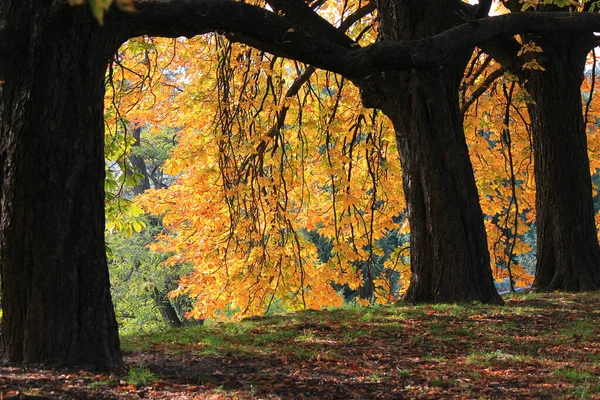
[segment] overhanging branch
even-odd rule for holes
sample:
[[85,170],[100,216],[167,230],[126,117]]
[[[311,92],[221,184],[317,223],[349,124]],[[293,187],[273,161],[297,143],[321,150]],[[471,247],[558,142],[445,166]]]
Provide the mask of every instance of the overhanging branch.
[[298,25],[303,31],[309,35],[323,38],[328,41],[344,47],[351,47],[355,42],[327,21],[318,14],[302,0],[267,0],[268,4],[285,18]]
[[439,63],[460,50],[482,44],[502,35],[512,35],[520,33],[568,32],[589,32],[600,31],[600,13],[538,12],[514,13],[475,20],[426,39],[410,41],[382,41],[363,48],[356,46],[350,48],[339,45],[319,36],[312,36],[289,20],[265,9],[247,4],[228,0],[146,0],[135,3],[138,12],[129,14],[113,11],[107,16],[106,29],[114,29],[122,32],[125,38],[144,35],[171,37],[184,36],[188,37],[215,31],[238,33],[250,38],[258,48],[268,51],[352,78],[364,77],[379,71],[425,68]]

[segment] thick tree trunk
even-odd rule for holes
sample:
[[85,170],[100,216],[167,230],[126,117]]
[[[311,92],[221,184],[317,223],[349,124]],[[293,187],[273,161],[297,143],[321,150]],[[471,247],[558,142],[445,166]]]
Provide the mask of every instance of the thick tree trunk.
[[586,129],[582,113],[581,85],[586,57],[594,36],[559,34],[531,38],[544,50],[537,58],[546,71],[530,71],[524,86],[536,102],[529,105],[535,150],[536,208],[537,238],[537,265],[534,287],[543,291],[562,290],[571,291],[600,290],[600,251],[594,217],[592,187],[587,149]]
[[109,279],[104,246],[104,197],[103,114],[104,78],[108,58],[118,44],[103,40],[96,23],[83,8],[70,8],[63,1],[3,0],[0,12],[0,61],[3,84],[0,99],[0,152],[2,171],[0,241],[0,265],[2,277],[2,360],[6,362],[93,366],[101,368],[114,368],[122,365],[116,321],[109,291]]
[[[363,97],[367,103],[382,109],[394,124],[402,164],[404,189],[408,206],[408,214],[411,231],[411,266],[412,276],[406,299],[411,302],[457,302],[480,301],[486,303],[502,303],[494,286],[482,214],[461,120],[459,116],[458,89],[470,52],[455,55],[442,65],[425,70],[402,72],[386,72],[374,87],[363,85]],[[429,36],[462,22],[457,16],[459,2],[443,0],[425,2],[421,0],[379,0],[382,40],[416,39]]]
[[476,186],[461,121],[458,112],[457,86],[448,85],[441,68],[401,74],[400,91],[410,93],[409,101],[396,103],[385,113],[391,117],[397,132],[397,138],[403,171],[403,184],[408,206],[408,214],[411,231],[411,280],[406,299],[412,302],[462,302],[475,300],[487,303],[501,303],[491,273],[486,234]]

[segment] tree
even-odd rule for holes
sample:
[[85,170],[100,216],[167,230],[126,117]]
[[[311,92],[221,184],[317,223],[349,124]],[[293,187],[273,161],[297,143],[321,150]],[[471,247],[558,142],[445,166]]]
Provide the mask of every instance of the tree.
[[129,14],[113,10],[106,16],[102,28],[85,8],[71,8],[63,1],[5,0],[0,7],[0,80],[3,84],[0,99],[0,158],[2,169],[2,220],[0,224],[0,271],[2,275],[2,359],[6,361],[50,364],[87,365],[108,368],[122,365],[116,324],[110,296],[104,244],[103,178],[104,172],[102,144],[103,132],[102,106],[105,72],[109,58],[126,39],[144,34],[172,37],[184,35],[191,36],[212,31],[241,32],[265,50],[299,60],[355,78],[388,69],[405,69],[437,63],[456,50],[499,35],[538,30],[556,30],[599,31],[600,22],[596,15],[540,14],[494,17],[486,22],[468,23],[440,38],[406,43],[381,43],[365,48],[351,49],[305,33],[300,27],[262,8],[239,2],[206,0],[184,1],[141,1],[136,4],[137,12]]
[[[487,303],[499,303],[501,300],[493,284],[482,214],[459,111],[458,88],[473,48],[467,47],[438,65],[427,69],[402,72],[387,72],[377,87],[377,93],[370,95],[368,101],[384,111],[394,123],[402,167],[411,233],[411,281],[406,298],[412,302],[458,302],[475,300]],[[379,5],[382,40],[415,40],[432,36],[461,24],[462,20],[459,16],[460,2],[380,1]]]
[[104,242],[103,144],[104,130],[102,115],[106,63],[120,43],[118,38],[107,40],[106,34],[84,9],[71,9],[61,2],[7,1],[2,4],[0,13],[1,67],[0,133],[2,168],[2,222],[0,226],[1,247],[0,258],[2,281],[2,357],[4,361],[47,364],[90,365],[108,368],[122,366],[116,322],[110,296]]
[[[597,43],[595,36],[590,32],[582,34],[547,33],[523,35],[524,48],[513,40],[503,39],[491,47],[492,54],[496,53],[507,69],[519,77],[532,99],[528,106],[532,129],[534,146],[536,190],[537,260],[534,287],[542,291],[565,290],[571,291],[596,290],[600,289],[600,250],[595,222],[586,132],[582,106],[581,86],[587,54]],[[512,13],[520,13],[522,5],[515,1],[504,1]],[[536,8],[557,12],[561,9],[557,5],[543,6],[533,3]],[[590,3],[579,11],[589,12]]]
[[[458,87],[471,51],[467,48],[462,54],[432,71],[394,74],[386,71],[385,79],[357,81],[366,104],[382,109],[396,126],[398,144],[404,143],[399,152],[404,163],[405,192],[414,195],[410,202],[413,212],[409,214],[411,230],[411,262],[412,278],[408,299],[413,302],[464,301],[501,302],[493,285],[483,220],[458,109]],[[170,227],[179,231],[176,237],[164,237],[166,245],[158,248],[176,253],[180,257],[197,263],[198,273],[186,280],[180,293],[191,293],[198,301],[199,312],[241,300],[234,292],[230,278],[237,258],[233,255],[215,263],[210,256],[210,248],[219,248],[218,242],[198,249],[210,233],[221,231],[209,220],[202,220],[205,206],[193,207],[205,203],[200,197],[216,191],[203,186],[203,182],[214,182],[215,178],[182,179],[181,186],[146,201],[147,207],[156,213],[167,212],[168,219],[178,221]],[[393,39],[410,40],[430,36],[462,22],[459,18],[448,20],[445,15],[455,15],[459,3],[431,4],[431,9],[420,9],[419,3],[405,3],[402,15],[416,13],[432,18],[426,25],[422,20],[408,20],[398,27],[391,26],[387,34]],[[308,31],[351,49],[353,41],[322,19],[301,1],[272,2],[272,7]],[[265,267],[260,269],[257,277],[250,279],[254,292],[264,285],[270,286],[269,276],[278,276],[277,272]],[[197,152],[190,143],[184,146],[183,155],[176,157],[186,164]],[[335,226],[326,228],[336,232],[330,236],[338,242],[343,221],[336,218]],[[264,208],[252,211],[235,209],[234,215],[259,215]],[[217,136],[229,135],[225,128],[228,124],[219,119]],[[287,286],[279,286],[277,278],[275,288],[286,293],[297,291]],[[241,79],[231,84],[231,88],[248,86]],[[261,309],[251,308],[243,301],[242,311],[256,312]],[[212,288],[219,299],[218,303],[212,300],[207,287]],[[208,271],[228,271],[225,276],[219,278]],[[243,131],[251,131],[256,120],[246,117],[250,123]],[[414,106],[408,107],[404,94],[409,92]],[[338,259],[348,260],[351,254],[338,252]],[[278,178],[289,188],[294,179]],[[330,298],[325,287],[317,292],[324,298]],[[237,93],[229,94],[238,104],[242,96]],[[277,137],[278,141],[290,147],[290,140]],[[242,203],[235,197],[230,201],[224,200],[218,203]],[[302,283],[308,287],[319,287],[315,281]],[[439,87],[446,85],[445,96],[439,96]],[[349,249],[358,242],[354,239],[344,245]],[[246,249],[239,254],[240,262],[250,250]],[[200,155],[211,154],[204,144]],[[388,21],[382,17],[381,24],[383,32]],[[260,234],[264,238],[273,237],[273,232]],[[227,253],[231,247],[228,241],[222,252]],[[324,148],[329,149],[334,142],[332,137]],[[190,174],[198,173],[197,167],[190,167]],[[263,188],[257,187],[250,191],[263,193]],[[262,240],[254,240],[252,250],[258,244],[262,244]],[[429,226],[435,226],[434,233],[427,233]],[[420,24],[427,29],[418,30],[413,27]],[[261,252],[274,255],[277,249]],[[228,99],[220,99],[218,104],[227,104]],[[373,288],[365,288],[365,293],[374,293]],[[428,115],[428,108],[440,114]],[[425,137],[431,137],[431,142],[424,145]],[[448,154],[455,158],[451,163],[447,161]],[[245,71],[248,66],[239,66],[238,71]],[[318,142],[319,138],[310,138],[309,143]],[[237,110],[227,113],[239,115],[241,111]],[[236,142],[233,147],[240,149],[241,143]],[[232,174],[221,169],[220,175]],[[332,275],[338,279],[349,279],[343,276]],[[194,164],[208,164],[199,159]],[[248,63],[259,65],[260,59]],[[346,175],[342,169],[335,175]],[[328,137],[328,130],[319,134]],[[300,262],[301,268],[311,265]],[[335,197],[332,209],[336,213]],[[367,252],[365,261],[372,259]],[[232,222],[238,232],[240,226]],[[314,273],[305,273],[309,277],[314,277]],[[312,305],[325,303],[311,301]],[[222,294],[227,286],[228,295]],[[388,11],[381,15],[394,15]],[[370,276],[369,267],[364,272]],[[253,77],[256,86],[259,79]],[[244,190],[236,185],[236,191]],[[196,75],[206,76],[206,72]],[[324,270],[321,279],[326,277]]]
[[531,95],[535,103],[529,105],[534,143],[536,190],[537,254],[535,288],[544,291],[562,290],[573,291],[600,290],[600,248],[595,223],[586,133],[582,108],[581,85],[587,53],[595,43],[593,35],[550,34],[538,37],[526,37],[538,44],[544,53],[537,55],[544,70],[529,70],[524,86]]

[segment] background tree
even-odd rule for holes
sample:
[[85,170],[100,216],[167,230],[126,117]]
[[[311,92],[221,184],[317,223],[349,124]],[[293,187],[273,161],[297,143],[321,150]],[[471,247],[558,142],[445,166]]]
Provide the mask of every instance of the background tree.
[[[528,107],[535,150],[537,255],[535,287],[540,290],[595,290],[599,289],[600,263],[600,249],[595,222],[586,129],[583,117],[581,87],[587,54],[598,43],[593,33],[581,34],[547,33],[522,35],[523,46],[513,40],[504,39],[491,45],[491,51],[513,73],[519,77],[532,100],[528,102]],[[530,2],[526,6],[547,11],[560,11],[561,7]],[[505,4],[514,13],[522,12],[523,4],[508,0]],[[575,11],[588,11],[591,3]]]
[[586,127],[583,120],[581,86],[586,58],[590,48],[596,44],[593,35],[564,35],[553,34],[540,37],[525,37],[539,44],[544,54],[537,55],[544,70],[530,70],[524,85],[535,102],[528,106],[531,115],[536,173],[536,213],[538,254],[537,258],[535,288],[545,291],[562,290],[574,291],[595,290],[600,289],[600,249],[594,215],[591,180],[587,144]]
[[[389,130],[382,127],[376,114],[361,108],[358,92],[333,75],[290,63],[246,47],[225,42],[222,38],[210,37],[187,43],[187,48],[173,57],[178,65],[199,47],[214,47],[213,59],[185,61],[187,72],[178,78],[189,83],[174,102],[169,94],[158,107],[173,108],[185,103],[189,108],[176,124],[186,127],[180,132],[181,142],[169,162],[169,174],[180,176],[176,184],[165,190],[148,192],[141,201],[149,211],[163,215],[170,233],[162,235],[156,249],[172,253],[171,262],[187,261],[195,265],[195,272],[182,280],[178,292],[188,294],[196,300],[195,316],[209,317],[219,310],[227,309],[242,314],[263,313],[275,299],[290,308],[340,305],[342,301],[330,283],[346,284],[356,288],[363,278],[356,262],[364,261],[364,278],[372,287],[375,273],[375,243],[392,225],[392,217],[402,212],[403,202],[394,184],[399,167]],[[306,233],[308,228],[330,239],[332,256],[320,261],[316,248]],[[288,90],[282,90],[279,82],[292,82]],[[209,103],[205,100],[212,95],[217,97]],[[180,85],[173,82],[163,87]]]

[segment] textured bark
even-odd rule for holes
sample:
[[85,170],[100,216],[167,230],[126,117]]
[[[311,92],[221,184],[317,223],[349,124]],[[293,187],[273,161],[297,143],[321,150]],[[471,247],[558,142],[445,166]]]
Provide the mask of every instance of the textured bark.
[[2,360],[6,362],[39,363],[47,365],[77,365],[111,368],[122,366],[116,322],[110,295],[104,243],[104,195],[103,116],[104,76],[108,57],[117,47],[103,40],[96,23],[84,10],[71,8],[59,1],[3,0],[0,18],[0,41],[4,45],[0,60],[3,84],[0,99],[0,155],[2,162],[0,245],[0,266],[2,277]]
[[[457,302],[480,301],[486,303],[501,303],[502,301],[495,288],[490,268],[487,241],[479,200],[459,112],[458,87],[470,54],[470,49],[463,53],[455,54],[442,65],[423,70],[403,72],[386,72],[379,82],[362,85],[363,98],[371,105],[381,108],[394,124],[403,171],[403,183],[408,206],[408,214],[411,231],[411,266],[412,276],[406,299],[411,302]],[[420,0],[379,0],[382,40],[411,40],[433,35],[460,22],[456,15],[458,3],[444,0],[424,2]]]
[[562,290],[571,291],[600,290],[600,251],[594,217],[592,187],[587,149],[586,129],[582,113],[581,85],[586,56],[594,36],[555,34],[541,37],[528,37],[543,48],[543,53],[538,56],[538,60],[544,67],[546,71],[532,71],[526,75],[525,87],[536,102],[528,107],[531,118],[534,144],[536,191],[537,263],[534,287],[542,291]]

